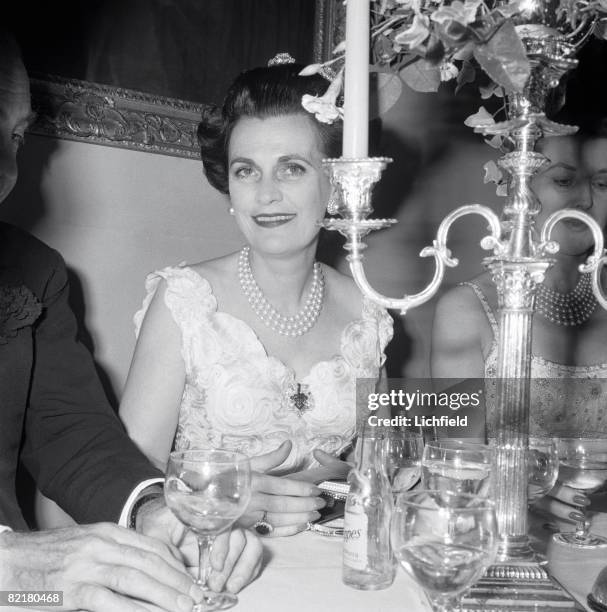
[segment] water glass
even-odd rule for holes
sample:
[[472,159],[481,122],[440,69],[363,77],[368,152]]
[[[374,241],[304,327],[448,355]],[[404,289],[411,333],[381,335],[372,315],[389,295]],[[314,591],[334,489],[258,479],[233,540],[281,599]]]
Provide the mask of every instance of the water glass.
[[495,452],[491,446],[454,439],[441,439],[426,443],[422,459],[422,485],[425,489],[490,498],[492,494],[492,475],[494,466]]
[[197,583],[203,591],[203,601],[194,608],[194,612],[204,612],[232,607],[237,603],[237,597],[229,592],[218,593],[211,590],[208,585],[210,566],[209,558],[213,541],[216,536],[229,528],[245,512],[251,497],[251,473],[249,459],[240,453],[218,450],[185,450],[170,453],[167,469],[164,490],[167,505],[180,521],[196,535],[199,547],[199,562]]
[[[558,479],[560,483],[586,494],[594,493],[604,486],[607,481],[607,433],[586,434],[582,437],[560,438],[558,442],[559,468]],[[607,538],[589,532],[589,523],[586,519],[584,506],[578,509],[583,517],[577,524],[575,532],[559,533],[554,536],[557,542],[581,548],[596,549],[607,545]]]
[[391,487],[393,492],[407,491],[419,480],[421,473],[421,462],[424,445],[422,433],[403,429],[399,429],[387,434],[383,444],[384,462]]
[[398,493],[391,528],[391,541],[394,554],[402,566],[426,592],[435,612],[451,612],[459,609],[460,595],[481,577],[487,567],[494,561],[497,550],[497,530],[494,503],[486,498],[459,493],[455,494],[443,491],[420,490]]
[[528,478],[528,503],[531,504],[546,495],[554,486],[557,481],[559,460],[558,459],[558,438],[533,436],[529,438],[527,458]]

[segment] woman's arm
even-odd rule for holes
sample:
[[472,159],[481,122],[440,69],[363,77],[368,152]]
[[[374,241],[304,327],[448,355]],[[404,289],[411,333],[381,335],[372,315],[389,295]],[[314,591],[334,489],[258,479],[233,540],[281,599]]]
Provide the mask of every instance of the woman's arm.
[[167,284],[162,280],[143,321],[130,368],[119,411],[120,416],[130,436],[148,458],[160,469],[164,471],[177,427],[180,403],[185,382],[185,369],[181,351],[181,333],[163,299]]
[[446,293],[439,299],[436,307],[432,330],[431,359],[431,374],[434,379],[445,378],[460,380],[471,378],[484,378],[483,335],[491,332],[486,316],[478,299],[468,287],[458,286]]

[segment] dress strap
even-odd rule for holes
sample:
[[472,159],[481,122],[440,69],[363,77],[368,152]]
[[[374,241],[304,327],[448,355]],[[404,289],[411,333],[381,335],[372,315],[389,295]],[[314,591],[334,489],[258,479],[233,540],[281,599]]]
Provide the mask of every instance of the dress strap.
[[217,310],[217,303],[209,282],[184,262],[176,266],[170,266],[147,275],[145,283],[146,293],[141,309],[134,314],[135,334],[138,336],[144,318],[162,280],[166,282],[164,301],[176,323],[184,335],[190,330],[196,329],[206,318],[209,314]]
[[494,314],[485,295],[479,286],[475,283],[471,281],[466,281],[458,284],[464,286],[468,286],[473,290],[480,302],[489,322],[494,336],[494,340],[498,338],[498,324]]

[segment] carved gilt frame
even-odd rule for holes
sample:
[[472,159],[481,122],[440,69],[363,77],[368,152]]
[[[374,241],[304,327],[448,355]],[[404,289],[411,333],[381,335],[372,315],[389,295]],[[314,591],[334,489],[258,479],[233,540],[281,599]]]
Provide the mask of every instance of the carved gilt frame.
[[[32,103],[38,117],[28,131],[34,134],[193,159],[199,159],[196,131],[201,113],[206,105],[92,82],[47,75],[34,75],[31,81]],[[323,61],[329,58],[337,40],[343,37],[345,9],[342,0],[316,0],[315,33],[313,47],[315,61]]]

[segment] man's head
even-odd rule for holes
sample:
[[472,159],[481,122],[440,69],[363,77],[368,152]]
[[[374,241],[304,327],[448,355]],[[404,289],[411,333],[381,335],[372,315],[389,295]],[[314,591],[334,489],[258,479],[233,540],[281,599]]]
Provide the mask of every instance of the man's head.
[[25,131],[32,118],[30,98],[29,82],[19,49],[12,35],[0,28],[0,203],[6,198],[16,183],[18,173],[17,160],[17,153],[23,141]]

